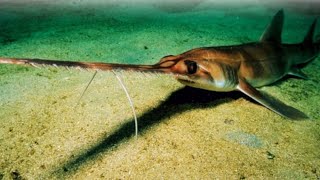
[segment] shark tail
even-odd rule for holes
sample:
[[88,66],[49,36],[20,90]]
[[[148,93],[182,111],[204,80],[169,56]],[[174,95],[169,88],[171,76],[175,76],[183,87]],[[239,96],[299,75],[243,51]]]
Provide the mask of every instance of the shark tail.
[[314,44],[313,39],[315,29],[317,21],[317,19],[315,19],[312,23],[305,37],[303,42],[301,43],[305,46],[312,46]]
[[295,63],[296,64],[302,64],[307,63],[313,60],[317,57],[320,52],[320,35],[317,35],[314,39],[314,34],[316,26],[317,21],[317,17],[312,23],[303,41],[302,42],[300,47],[303,49],[308,50],[310,56],[309,57],[311,56],[311,58],[306,58],[305,60],[301,59],[300,61]]
[[318,36],[317,34],[314,41],[313,39],[317,21],[317,18],[316,18],[311,25],[308,31],[308,32],[305,37],[303,42],[302,43],[303,46],[307,48],[311,48],[314,49],[315,53],[320,53],[320,33]]
[[320,34],[316,36],[316,39],[314,45],[319,53],[320,53]]

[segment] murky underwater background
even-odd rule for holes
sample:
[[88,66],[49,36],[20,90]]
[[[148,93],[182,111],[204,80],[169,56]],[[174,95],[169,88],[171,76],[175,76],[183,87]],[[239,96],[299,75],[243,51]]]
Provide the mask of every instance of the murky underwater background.
[[[218,93],[186,88],[171,77],[163,76],[146,76],[136,73],[125,73],[121,75],[133,99],[138,116],[140,134],[135,140],[133,117],[125,95],[113,74],[109,72],[99,72],[81,101],[77,104],[81,94],[92,76],[94,72],[51,68],[42,69],[0,64],[0,179],[152,179],[265,179],[320,179],[320,173],[320,82],[320,62],[319,57],[302,69],[311,79],[305,80],[289,78],[273,85],[261,88],[261,90],[304,112],[311,118],[307,121],[295,122],[285,119],[257,104],[238,92]],[[261,1],[257,0],[237,2],[231,1],[196,0],[188,2],[184,0],[143,2],[139,1],[108,1],[104,2],[79,0],[65,1],[46,1],[42,0],[20,1],[0,0],[0,56],[85,61],[144,64],[153,64],[165,55],[178,54],[195,47],[229,45],[257,41],[274,14],[283,7],[285,13],[285,23],[283,31],[283,41],[287,43],[297,43],[302,41],[313,19],[320,15],[317,1]],[[320,28],[318,24],[315,38],[319,40]]]

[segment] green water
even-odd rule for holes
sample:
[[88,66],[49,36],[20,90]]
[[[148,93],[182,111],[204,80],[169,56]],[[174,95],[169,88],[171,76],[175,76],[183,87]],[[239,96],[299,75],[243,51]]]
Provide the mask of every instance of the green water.
[[[195,2],[188,6],[178,1],[178,5],[163,2],[137,3],[118,3],[114,2],[104,3],[92,3],[77,1],[71,1],[67,3],[37,3],[9,2],[3,1],[1,5],[1,34],[0,38],[2,55],[16,57],[38,57],[60,59],[88,60],[115,62],[153,63],[163,56],[170,54],[177,54],[195,47],[226,45],[251,41],[256,41],[272,16],[279,8],[257,3],[248,3],[233,5],[207,1]],[[284,40],[291,42],[297,42],[303,38],[302,34],[315,16],[310,5],[302,6],[300,10],[299,7],[290,7],[286,12],[286,25],[284,29]],[[49,47],[50,53],[46,52]],[[289,26],[296,26],[294,29]]]

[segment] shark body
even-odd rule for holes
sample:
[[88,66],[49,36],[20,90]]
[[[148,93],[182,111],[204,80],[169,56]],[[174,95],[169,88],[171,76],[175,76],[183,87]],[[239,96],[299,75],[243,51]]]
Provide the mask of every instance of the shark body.
[[134,65],[126,64],[96,63],[69,61],[65,61],[38,59],[12,58],[0,58],[0,63],[9,64],[16,64],[36,66],[46,65],[53,66],[72,67],[107,71],[118,70],[137,71],[155,73],[164,73],[174,75],[178,81],[188,86],[214,91],[222,91],[220,92],[239,90],[261,104],[273,111],[285,117],[296,120],[309,118],[302,112],[258,91],[256,88],[274,83],[289,74],[306,79],[306,77],[299,69],[297,65],[309,62],[318,56],[320,49],[320,45],[319,40],[313,43],[313,36],[316,24],[316,19],[312,24],[303,42],[298,44],[282,44],[281,39],[281,35],[284,18],[283,10],[279,10],[273,18],[258,42],[244,44],[232,46],[206,47],[193,49],[178,55],[171,55],[163,57],[159,62],[153,65]]

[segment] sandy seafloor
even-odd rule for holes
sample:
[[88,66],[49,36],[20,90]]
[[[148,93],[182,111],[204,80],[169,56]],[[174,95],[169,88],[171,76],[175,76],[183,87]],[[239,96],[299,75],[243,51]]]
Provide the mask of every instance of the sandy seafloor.
[[[261,90],[306,113],[311,120],[293,121],[286,119],[255,103],[239,92],[223,93],[210,92],[186,88],[170,76],[150,76],[137,73],[126,73],[120,74],[132,98],[138,115],[139,127],[138,139],[134,138],[134,123],[132,113],[126,97],[114,75],[109,72],[99,72],[83,97],[77,106],[80,96],[93,74],[91,71],[85,71],[48,68],[41,69],[11,65],[0,65],[0,179],[320,179],[320,59],[318,58],[302,69],[311,80],[304,80],[289,78],[267,87],[260,88]],[[196,1],[191,5],[168,6],[157,2],[144,3],[128,2],[89,3],[85,1],[69,1],[63,4],[59,1],[52,2],[38,1],[8,1],[0,0],[0,57],[17,57],[143,64],[154,64],[164,55],[177,54],[196,47],[238,44],[257,40],[274,14],[282,5],[267,6],[257,1],[235,6],[217,4],[208,0]],[[316,14],[308,5],[283,7],[286,15],[283,36],[283,42],[301,42],[309,26]]]

